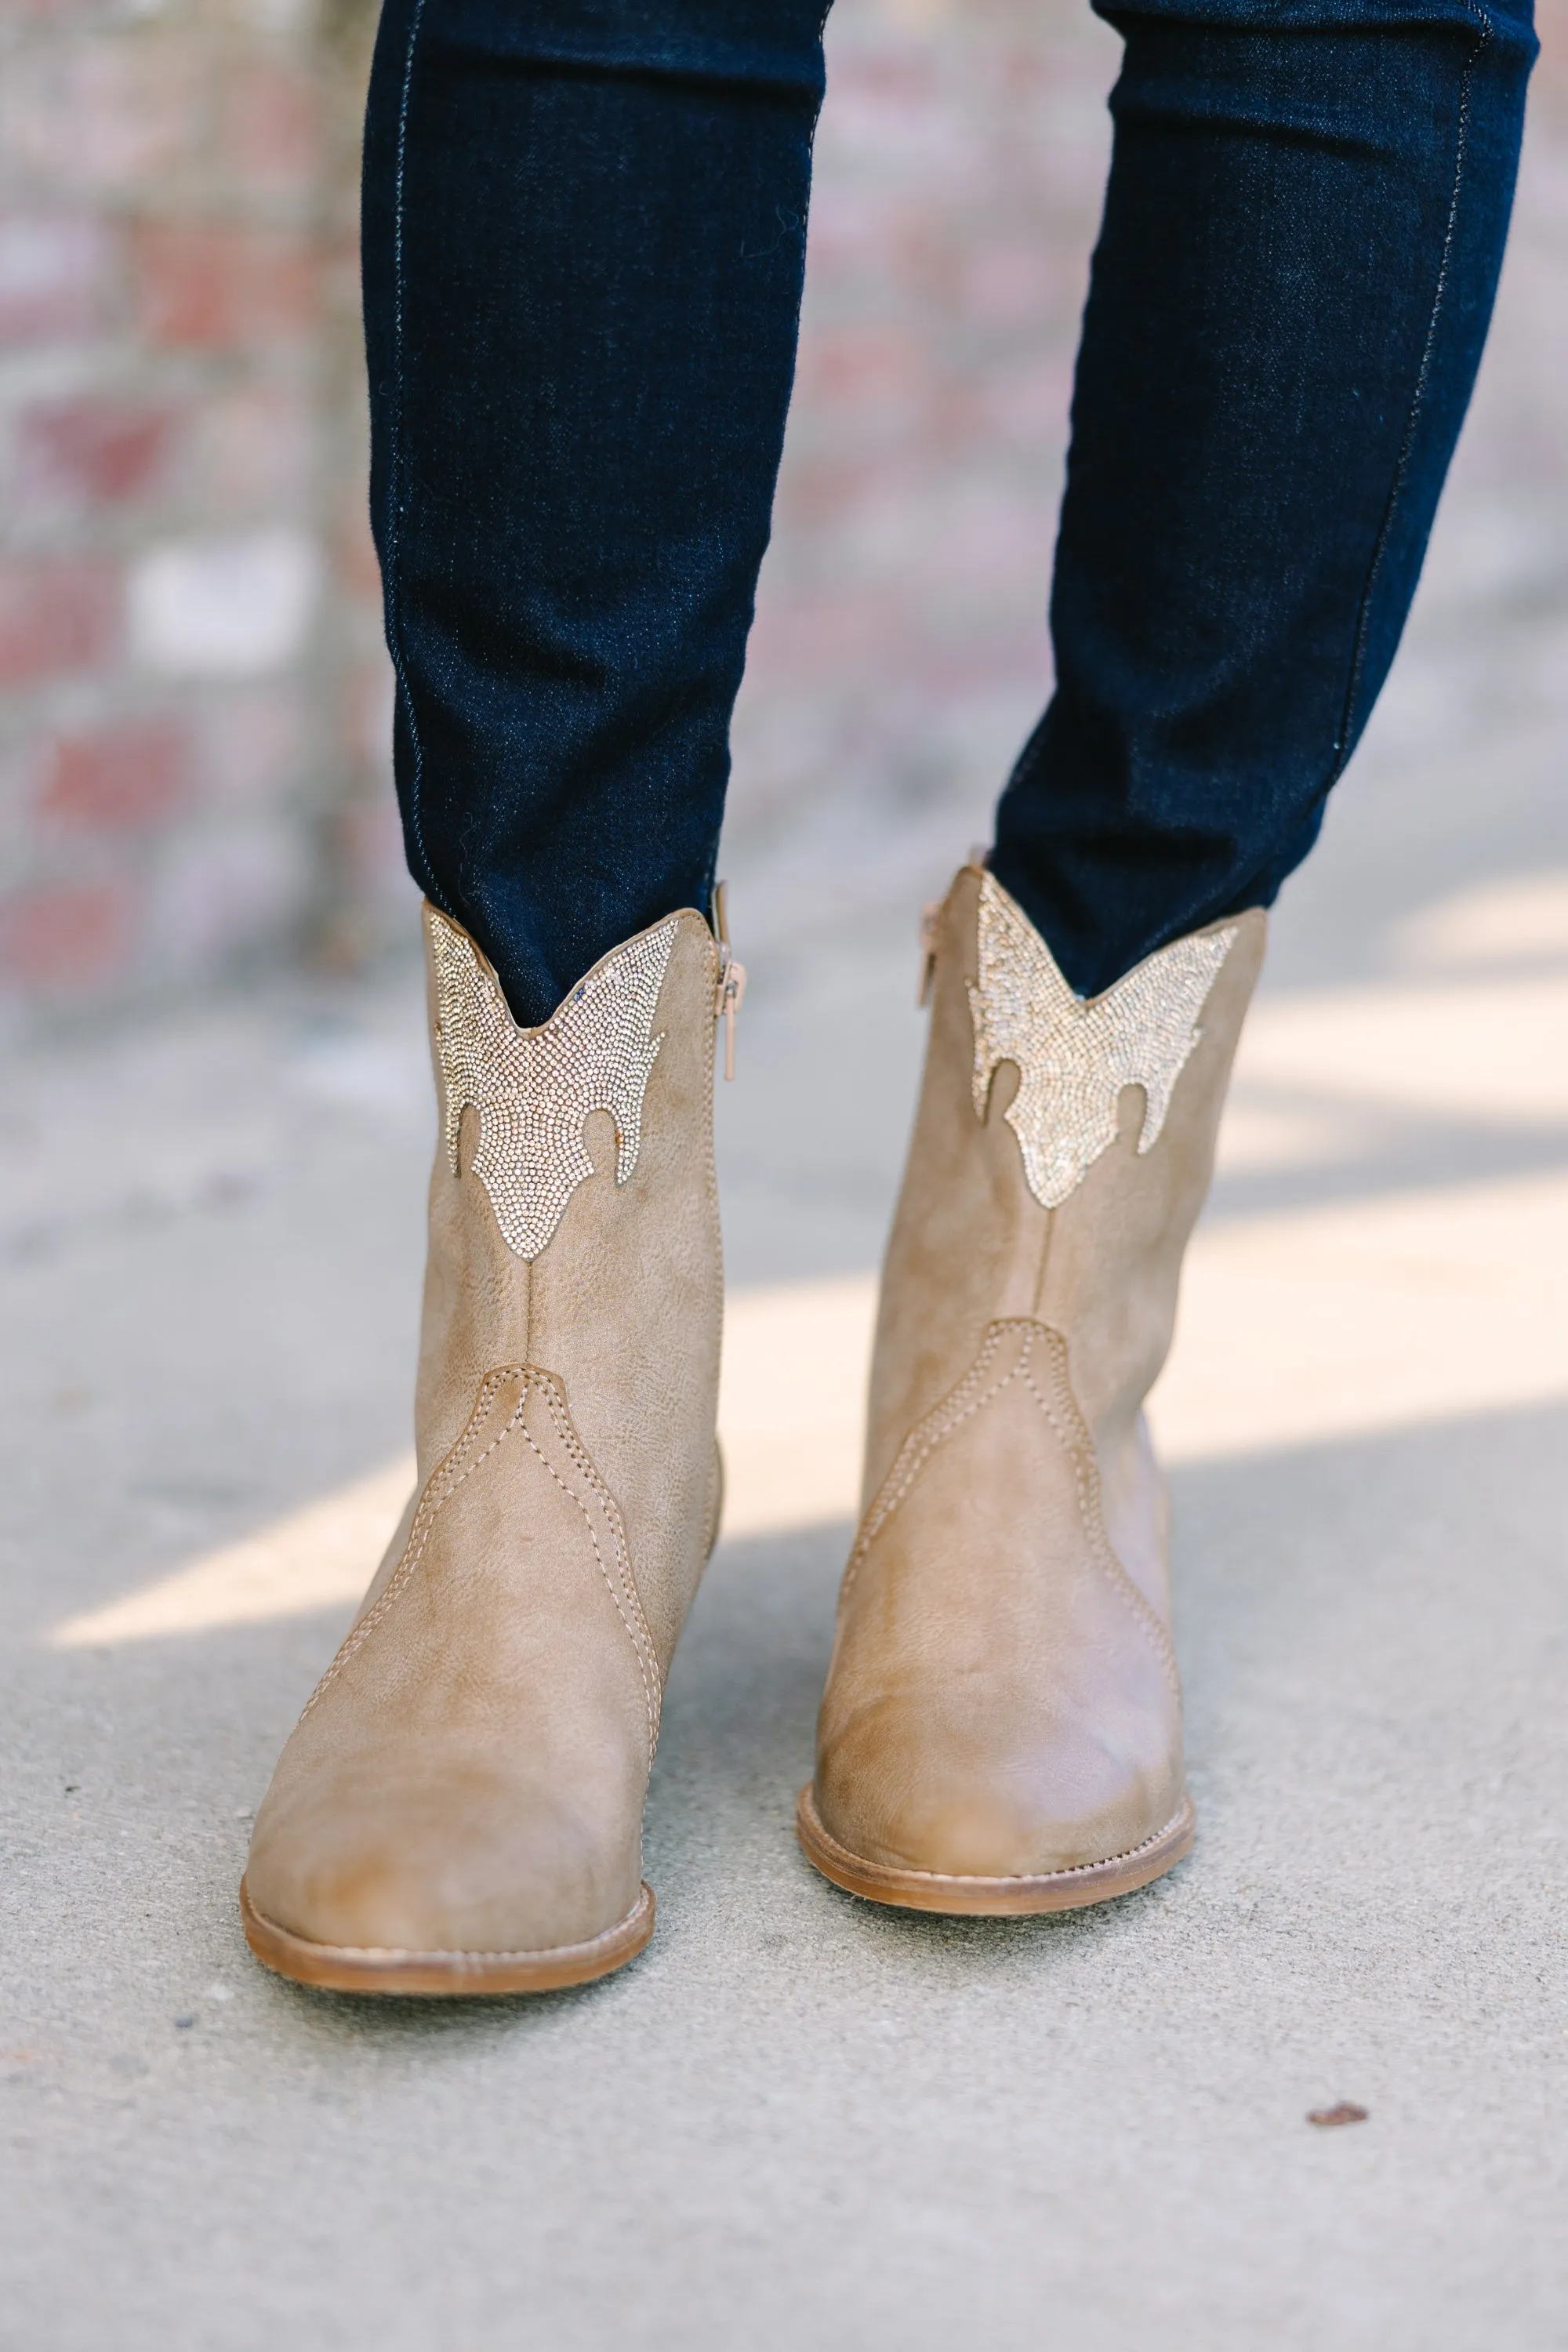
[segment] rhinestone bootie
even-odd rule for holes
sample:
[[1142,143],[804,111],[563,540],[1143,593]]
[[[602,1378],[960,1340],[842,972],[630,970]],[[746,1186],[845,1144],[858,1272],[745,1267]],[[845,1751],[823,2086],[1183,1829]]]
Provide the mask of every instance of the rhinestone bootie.
[[816,1780],[800,1798],[798,1830],[808,1858],[840,1886],[885,1903],[943,1912],[1012,1914],[1068,1908],[1129,1891],[1165,1871],[1191,1847],[1194,1816],[1184,1789],[1179,1688],[1171,1639],[1164,1494],[1141,1408],[1169,1349],[1183,1253],[1206,1191],[1226,1081],[1265,944],[1266,918],[1256,910],[1174,941],[1093,1001],[1074,997],[1027,918],[988,872],[963,868],[927,932],[934,1010],[921,1098],[884,1273],[872,1376],[862,1518],[842,1587],[837,1639],[820,1718]]
[[338,1990],[447,1995],[540,1990],[588,1980],[627,1961],[652,1934],[654,1897],[641,1878],[640,1826],[666,1674],[715,1532],[720,1498],[715,1429],[721,1281],[711,1133],[714,1014],[732,1007],[739,976],[700,915],[686,910],[634,937],[594,967],[542,1028],[515,1025],[493,972],[465,932],[427,906],[425,921],[441,1130],[430,1191],[430,1235],[416,1409],[418,1486],[358,1617],[288,1742],[258,1820],[240,1900],[251,1948],[280,1974]]

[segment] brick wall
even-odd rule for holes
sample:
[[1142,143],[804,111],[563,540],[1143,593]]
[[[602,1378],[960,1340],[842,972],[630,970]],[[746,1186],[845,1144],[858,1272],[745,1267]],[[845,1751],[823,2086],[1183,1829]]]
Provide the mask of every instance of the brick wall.
[[[359,112],[375,0],[10,0],[0,54],[0,993],[94,998],[198,978],[247,955],[291,950],[352,961],[407,912],[385,763],[390,702],[363,507],[363,408],[353,248]],[[1074,332],[1107,136],[1101,105],[1117,44],[1078,0],[840,0],[834,17],[798,396],[737,741],[736,823],[767,836],[782,824],[798,857],[829,872],[843,812],[886,830],[892,858],[920,865],[922,809],[951,848],[953,772],[971,776],[982,809],[1044,689],[1043,607]]]
[[363,428],[353,315],[353,173],[367,10],[351,4],[321,16],[298,0],[12,0],[0,37],[0,991],[24,995],[96,995],[178,982],[309,936],[342,952],[356,942],[388,856],[382,772],[386,698],[363,507]]
[[[300,950],[347,963],[411,924],[386,771],[390,698],[364,509],[364,424],[353,241],[359,117],[375,0],[0,0],[0,998],[97,997],[198,979],[246,956]],[[798,389],[737,732],[733,824],[774,877],[781,908],[801,891],[832,901],[841,847],[876,829],[890,898],[902,902],[987,823],[990,802],[1049,684],[1044,612],[1077,320],[1109,142],[1103,102],[1119,45],[1082,0],[837,0],[829,28],[830,96],[820,135]],[[1566,0],[1548,0],[1514,273],[1554,292],[1507,311],[1487,395],[1518,411],[1516,430],[1490,436],[1526,488],[1561,472],[1560,312]]]

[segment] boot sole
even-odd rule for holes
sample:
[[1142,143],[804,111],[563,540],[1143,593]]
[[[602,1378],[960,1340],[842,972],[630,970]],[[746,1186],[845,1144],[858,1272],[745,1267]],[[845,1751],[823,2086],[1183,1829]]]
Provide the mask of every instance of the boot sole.
[[589,1941],[533,1952],[431,1951],[332,1947],[299,1937],[258,1912],[242,1880],[240,1907],[247,1940],[253,1954],[273,1972],[315,1989],[380,1995],[454,1998],[548,1991],[594,1981],[625,1965],[647,1945],[654,1929],[655,1899],[646,1882],[631,1912],[614,1927]]
[[1087,1906],[1135,1891],[1165,1873],[1192,1850],[1195,1832],[1195,1812],[1188,1797],[1170,1823],[1139,1847],[1106,1860],[1037,1875],[983,1877],[898,1869],[862,1859],[838,1844],[824,1828],[816,1807],[814,1787],[809,1784],[799,1793],[796,1832],[805,1858],[827,1879],[848,1893],[880,1905],[941,1914],[994,1916],[1040,1915]]

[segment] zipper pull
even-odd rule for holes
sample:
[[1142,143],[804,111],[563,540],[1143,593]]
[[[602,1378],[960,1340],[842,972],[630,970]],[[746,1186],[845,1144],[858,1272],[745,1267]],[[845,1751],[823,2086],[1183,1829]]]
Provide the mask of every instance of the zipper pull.
[[715,1021],[722,1019],[725,1024],[724,1076],[728,1082],[735,1076],[735,1020],[743,1001],[747,978],[745,968],[735,959],[729,942],[727,917],[727,885],[721,880],[715,887],[713,898],[713,927],[719,945],[719,966],[714,1011]]
[[926,904],[922,910],[920,927],[921,960],[916,1009],[924,1009],[930,1002],[937,964],[939,937],[942,901],[932,901]]

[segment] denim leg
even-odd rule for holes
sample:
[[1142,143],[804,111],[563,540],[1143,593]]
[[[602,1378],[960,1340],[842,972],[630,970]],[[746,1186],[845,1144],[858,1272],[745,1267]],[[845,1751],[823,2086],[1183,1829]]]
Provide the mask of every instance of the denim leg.
[[373,432],[372,507],[396,679],[395,770],[410,866],[428,897],[468,926],[491,957],[518,1018],[542,1021],[582,972],[614,943],[678,906],[708,902],[728,773],[728,733],[769,523],[796,345],[812,138],[822,90],[821,0],[386,0],[373,76],[365,145],[363,268]]
[[1355,745],[1395,651],[1480,355],[1506,236],[1533,42],[1527,15],[1479,0],[1158,0],[1103,8],[1126,38],[1124,67],[1112,99],[1115,151],[1080,347],[1051,611],[1058,687],[1001,799],[994,864],[1082,993],[1104,989],[1143,955],[1207,920],[1271,899],[1316,837],[1326,796]]

